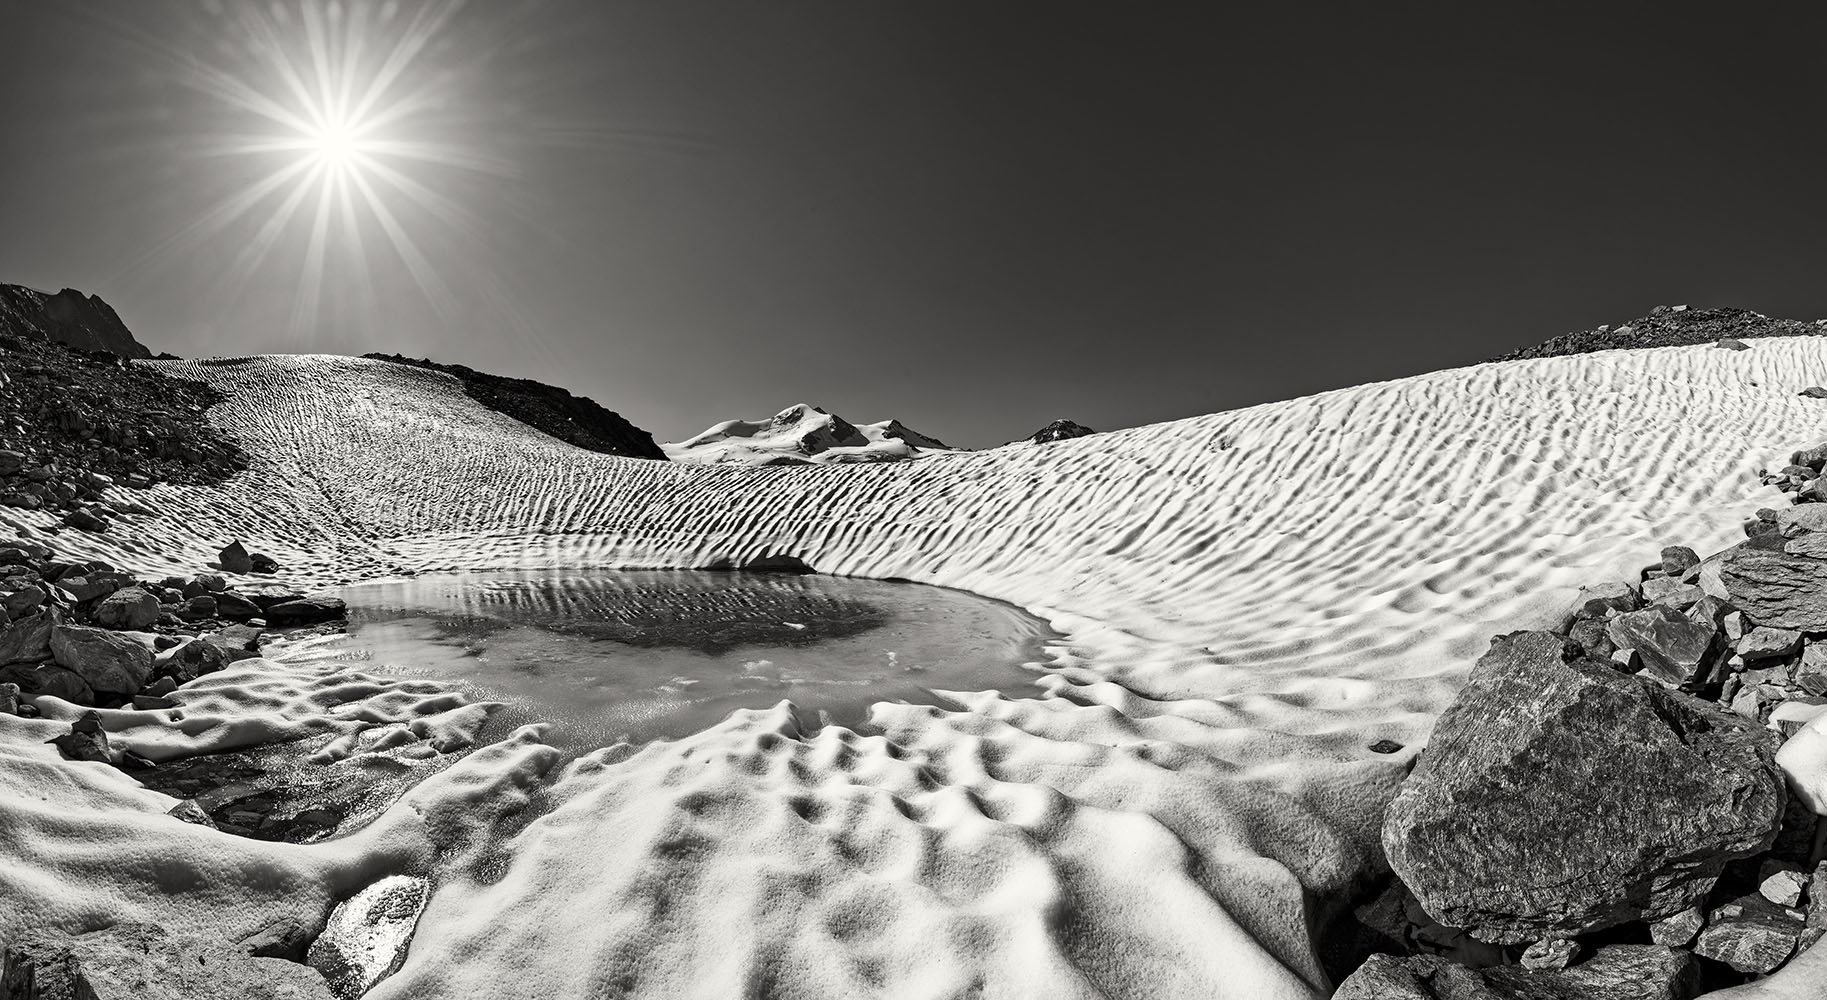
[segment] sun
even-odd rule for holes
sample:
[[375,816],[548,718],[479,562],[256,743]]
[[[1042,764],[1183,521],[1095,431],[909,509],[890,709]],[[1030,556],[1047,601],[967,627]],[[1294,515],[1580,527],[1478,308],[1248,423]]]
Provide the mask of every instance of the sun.
[[331,171],[340,173],[360,168],[367,144],[363,142],[360,128],[339,120],[333,120],[305,132],[305,152],[318,164]]

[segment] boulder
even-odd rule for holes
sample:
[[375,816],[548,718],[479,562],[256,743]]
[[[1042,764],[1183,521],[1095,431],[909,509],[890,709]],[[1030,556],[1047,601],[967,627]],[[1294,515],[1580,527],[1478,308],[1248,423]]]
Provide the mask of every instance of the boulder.
[[155,669],[162,678],[168,678],[179,684],[189,683],[199,677],[225,669],[233,660],[229,652],[201,636],[159,654],[155,661]]
[[1700,963],[1689,953],[1657,945],[1612,945],[1598,950],[1591,958],[1569,968],[1534,971],[1513,965],[1471,970],[1426,953],[1403,957],[1375,953],[1336,989],[1332,1000],[1577,1000],[1689,1000],[1697,995],[1703,981]]
[[1705,679],[1718,653],[1718,631],[1708,624],[1694,621],[1671,607],[1655,605],[1650,607],[1617,616],[1608,624],[1608,635],[1616,647],[1636,649],[1647,673],[1672,685],[1697,684]]
[[1761,853],[1775,840],[1785,804],[1785,788],[1773,761],[1779,737],[1750,722],[1585,657],[1565,639],[1546,632],[1522,632],[1497,638],[1435,728],[1432,740],[1387,810],[1381,838],[1392,867],[1434,919],[1497,944],[1521,944],[1674,914],[1700,901],[1729,861]]
[[1707,595],[1698,586],[1682,582],[1672,577],[1660,577],[1646,580],[1642,586],[1643,599],[1651,604],[1671,607],[1685,612]]
[[66,759],[92,762],[111,763],[111,756],[108,738],[101,726],[99,714],[89,710],[71,725],[71,732],[55,737],[51,741]]
[[395,874],[371,884],[333,910],[323,931],[309,947],[308,962],[325,977],[337,995],[348,1000],[359,997],[401,966],[428,893],[428,882],[422,878]]
[[51,654],[50,646],[51,634],[57,620],[56,614],[50,610],[22,618],[0,627],[0,665],[27,662],[38,662],[49,658]]
[[1705,918],[1701,908],[1694,906],[1650,924],[1650,937],[1655,944],[1673,947],[1683,947],[1689,944],[1704,924]]
[[48,592],[41,587],[33,584],[23,584],[16,589],[0,595],[0,608],[8,616],[15,619],[24,617],[35,613],[41,609],[48,597]]
[[89,532],[106,532],[111,524],[103,517],[91,509],[79,507],[68,512],[63,519],[62,523],[67,526]]
[[81,626],[59,625],[52,629],[50,646],[56,664],[80,676],[96,693],[130,697],[137,693],[152,677],[153,655],[147,647],[125,636],[106,630]]
[[242,595],[233,591],[224,592],[213,595],[216,616],[232,620],[242,620],[263,615],[263,609],[253,601]]
[[1798,631],[1758,625],[1745,634],[1736,644],[1735,650],[1746,662],[1784,658],[1798,651],[1802,644],[1802,634]]
[[339,598],[328,595],[313,595],[276,604],[265,609],[266,618],[270,625],[277,627],[311,624],[340,619],[346,616],[346,603]]
[[1718,575],[1727,600],[1743,613],[1748,624],[1811,632],[1827,630],[1827,560],[1741,545],[1726,552],[1720,561]]
[[52,663],[15,664],[0,668],[0,680],[15,684],[33,696],[52,696],[74,704],[91,704],[96,700],[94,691],[82,677]]
[[219,564],[224,571],[239,574],[245,574],[251,572],[253,567],[251,555],[239,540],[235,540],[219,551]]
[[139,587],[128,587],[114,592],[101,600],[94,610],[94,618],[97,624],[107,628],[129,630],[142,630],[155,623],[160,612],[158,599],[151,593]]
[[1575,617],[1605,619],[1611,611],[1624,612],[1634,611],[1644,606],[1637,589],[1623,582],[1613,584],[1582,587],[1575,605]]
[[1678,580],[1700,564],[1699,555],[1689,546],[1667,546],[1661,550],[1661,567],[1666,576]]
[[320,974],[304,965],[273,958],[254,958],[230,944],[197,936],[172,934],[154,925],[119,924],[75,937],[44,932],[31,933],[5,948],[0,994],[19,1000],[335,1000]]

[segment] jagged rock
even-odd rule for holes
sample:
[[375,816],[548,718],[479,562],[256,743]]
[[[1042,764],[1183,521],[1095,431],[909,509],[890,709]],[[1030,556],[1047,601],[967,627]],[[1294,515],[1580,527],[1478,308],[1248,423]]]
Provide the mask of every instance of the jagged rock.
[[1643,662],[1644,669],[1659,679],[1675,685],[1692,684],[1703,680],[1711,666],[1718,648],[1718,632],[1708,625],[1691,620],[1674,609],[1664,606],[1652,606],[1641,610],[1620,615],[1609,622],[1608,635],[1616,647],[1635,649]]
[[71,731],[51,740],[66,759],[80,761],[111,763],[111,756],[108,738],[100,723],[99,714],[90,710],[72,724]]
[[214,595],[202,594],[188,599],[179,611],[179,616],[187,620],[195,621],[211,619],[217,616],[219,608],[218,598]]
[[183,799],[167,811],[167,814],[184,822],[207,827],[213,829],[217,829],[217,825],[205,810],[193,799]]
[[1534,971],[1511,965],[1476,970],[1452,964],[1436,956],[1425,954],[1401,957],[1376,953],[1338,987],[1332,1000],[1690,1000],[1697,995],[1702,980],[1700,965],[1690,953],[1655,945],[1614,945],[1599,949],[1590,959],[1566,969]]
[[1807,907],[1804,924],[1811,929],[1827,929],[1827,860],[1816,865],[1811,875],[1807,896]]
[[0,628],[0,664],[8,664],[43,661],[51,656],[50,642],[52,630],[56,622],[56,615],[48,610],[19,619]]
[[1827,630],[1827,561],[1741,545],[1726,552],[1719,565],[1719,578],[1728,600],[1741,611],[1750,624],[1810,632]]
[[1650,937],[1655,944],[1673,947],[1684,947],[1692,941],[1705,922],[1704,914],[1698,906],[1694,906],[1650,924]]
[[272,606],[303,598],[305,594],[301,591],[281,584],[267,583],[241,587],[236,590],[239,595],[250,600],[263,610]]
[[334,908],[324,929],[310,947],[307,958],[343,1000],[354,1000],[398,968],[404,957],[429,891],[426,879],[397,874],[375,882]]
[[1737,642],[1735,648],[1738,655],[1747,661],[1780,659],[1798,651],[1802,643],[1802,634],[1795,630],[1759,626],[1752,629]]
[[263,610],[257,603],[234,591],[224,591],[213,596],[216,617],[233,620],[242,620],[263,615]]
[[233,540],[219,552],[219,563],[223,570],[230,573],[243,574],[251,572],[253,567],[251,555],[239,540]]
[[1603,619],[1582,618],[1573,622],[1568,631],[1569,638],[1581,645],[1591,658],[1604,660],[1609,659],[1616,650],[1615,644],[1609,638],[1607,624]]
[[131,639],[110,631],[82,626],[60,625],[52,629],[50,645],[54,660],[60,666],[78,675],[98,693],[129,697],[137,693],[152,677],[153,656],[146,647]]
[[328,595],[313,595],[273,605],[265,609],[266,618],[271,626],[280,627],[309,624],[340,619],[346,616],[346,603],[339,598]]
[[1521,963],[1524,968],[1536,971],[1567,968],[1580,953],[1580,945],[1574,940],[1562,938],[1552,938],[1539,941],[1529,946],[1524,952],[1521,958]]
[[21,689],[16,683],[0,683],[0,714],[18,716],[22,693]]
[[1798,870],[1780,868],[1771,872],[1759,883],[1759,894],[1765,899],[1779,906],[1792,907],[1799,905],[1808,882],[1808,876]]
[[30,934],[5,949],[5,972],[0,995],[16,1000],[332,1000],[333,996],[320,974],[304,965],[273,958],[255,958],[226,943],[189,935],[174,935],[154,925],[121,924],[75,937],[41,932]]
[[1681,582],[1673,577],[1660,577],[1646,580],[1641,589],[1643,599],[1651,604],[1669,607],[1685,612],[1707,595],[1698,586]]
[[1777,906],[1759,896],[1749,896],[1716,908],[1709,916],[1707,925],[1700,933],[1693,946],[1694,953],[1726,964],[1743,973],[1768,973],[1781,966],[1795,951],[1806,928],[1802,918],[1796,911]]
[[9,617],[13,619],[23,618],[39,611],[49,595],[43,588],[33,584],[26,584],[11,592],[0,595],[0,608]]
[[95,692],[82,677],[66,669],[51,663],[12,664],[0,669],[0,679],[17,685],[34,696],[52,696],[74,704],[92,704],[95,700]]
[[169,678],[179,684],[189,683],[199,677],[225,669],[233,660],[232,654],[217,644],[198,637],[158,655],[155,660],[155,668],[161,677]]
[[1434,918],[1492,943],[1519,944],[1673,914],[1701,900],[1728,861],[1760,853],[1775,840],[1786,793],[1774,763],[1777,735],[1709,706],[1588,659],[1561,637],[1546,632],[1521,632],[1497,638],[1434,729],[1433,740],[1387,810],[1381,838],[1392,867]]
[[272,574],[278,572],[279,564],[275,558],[262,552],[251,552],[250,556],[251,572],[261,574]]
[[1582,587],[1576,602],[1575,617],[1594,619],[1606,619],[1611,612],[1632,612],[1642,607],[1643,603],[1637,589],[1623,582],[1612,584]]
[[94,617],[96,623],[106,628],[129,630],[142,630],[156,622],[159,614],[159,601],[152,594],[138,587],[128,587],[114,592],[102,600],[95,608]]

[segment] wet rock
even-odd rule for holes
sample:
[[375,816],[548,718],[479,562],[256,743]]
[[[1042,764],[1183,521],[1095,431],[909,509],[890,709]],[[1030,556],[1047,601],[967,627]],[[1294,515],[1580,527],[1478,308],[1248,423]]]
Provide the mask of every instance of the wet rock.
[[224,571],[239,574],[245,574],[252,571],[253,565],[250,553],[239,540],[234,540],[219,551],[219,563]]
[[94,617],[96,623],[106,628],[129,630],[142,630],[156,622],[159,614],[159,603],[156,597],[147,591],[138,587],[129,587],[116,591],[103,599],[95,608]]
[[278,572],[280,567],[276,559],[269,555],[261,552],[252,552],[250,556],[251,572],[259,574],[272,574]]
[[1704,680],[1718,651],[1718,632],[1706,624],[1693,621],[1672,608],[1660,605],[1617,616],[1608,624],[1608,635],[1616,647],[1635,649],[1643,662],[1644,669],[1657,678],[1673,685],[1695,684]]
[[278,959],[252,957],[230,944],[198,936],[174,935],[154,925],[121,924],[75,937],[34,932],[5,949],[5,993],[21,1000],[332,1000],[333,996],[320,974],[307,966]]
[[51,649],[56,664],[80,676],[95,692],[127,698],[135,694],[152,678],[153,658],[149,648],[112,631],[81,626],[60,625],[52,628]]
[[217,596],[206,594],[202,594],[188,599],[179,612],[180,617],[193,621],[208,620],[216,617],[219,609]]
[[1700,933],[1693,946],[1694,953],[1726,964],[1742,973],[1768,973],[1781,966],[1795,951],[1806,928],[1799,914],[1795,911],[1776,906],[1757,896],[1743,898],[1715,909],[1709,916],[1707,925]]
[[54,738],[50,741],[66,759],[92,762],[111,763],[111,756],[108,738],[101,726],[99,714],[90,710],[72,724],[70,732]]
[[308,950],[309,965],[321,972],[339,997],[354,1000],[400,967],[428,893],[427,880],[403,874],[380,879],[333,910],[323,931]]
[[1761,853],[1775,840],[1786,793],[1774,763],[1776,733],[1587,658],[1551,632],[1521,632],[1496,639],[1438,723],[1429,746],[1387,810],[1382,839],[1392,867],[1434,919],[1499,944],[1524,944],[1547,937],[1567,937],[1633,920],[1657,920],[1699,902],[1728,861]]
[[342,599],[328,595],[312,595],[306,597],[273,605],[265,609],[266,620],[274,627],[285,627],[331,621],[346,617],[346,606]]
[[199,677],[225,669],[233,660],[230,653],[217,644],[198,637],[159,655],[154,664],[161,677],[169,678],[177,684],[189,683]]
[[1337,988],[1333,1000],[1620,1000],[1691,1000],[1701,987],[1701,968],[1690,953],[1655,945],[1614,945],[1599,949],[1590,959],[1566,969],[1533,971],[1513,965],[1471,970],[1432,955],[1398,956],[1375,954]]

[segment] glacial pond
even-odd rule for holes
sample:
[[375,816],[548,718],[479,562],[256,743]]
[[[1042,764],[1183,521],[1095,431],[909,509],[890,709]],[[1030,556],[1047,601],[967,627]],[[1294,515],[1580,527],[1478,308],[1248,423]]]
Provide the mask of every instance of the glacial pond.
[[431,679],[459,687],[477,697],[505,702],[490,729],[541,720],[553,724],[547,740],[573,753],[611,744],[684,736],[719,722],[732,711],[792,701],[804,723],[864,724],[869,704],[880,701],[948,705],[935,691],[1001,690],[1014,694],[1032,693],[1047,642],[1059,637],[1044,622],[1010,605],[939,587],[816,575],[681,571],[449,574],[348,587],[341,592],[349,607],[345,658],[368,661],[375,672]]

